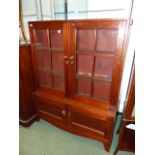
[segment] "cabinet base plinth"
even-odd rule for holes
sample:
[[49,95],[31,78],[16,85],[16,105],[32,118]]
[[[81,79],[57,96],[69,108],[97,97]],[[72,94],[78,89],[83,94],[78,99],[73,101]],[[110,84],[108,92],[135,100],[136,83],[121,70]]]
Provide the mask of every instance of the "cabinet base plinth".
[[19,123],[19,124],[25,127],[29,127],[32,123],[39,120],[40,119],[36,113],[35,115],[34,115],[30,118],[27,120],[21,120],[20,118]]

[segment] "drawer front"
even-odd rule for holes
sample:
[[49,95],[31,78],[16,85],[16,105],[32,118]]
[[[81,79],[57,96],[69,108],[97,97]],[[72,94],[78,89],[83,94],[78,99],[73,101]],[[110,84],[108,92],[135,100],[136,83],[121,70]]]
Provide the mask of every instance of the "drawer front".
[[65,106],[63,105],[58,104],[50,102],[47,102],[39,99],[38,102],[38,108],[39,112],[43,114],[48,115],[52,118],[56,118],[55,119],[64,121],[65,120],[66,110]]
[[98,133],[104,135],[105,133],[105,131],[106,127],[105,122],[104,120],[100,120],[92,117],[88,115],[84,114],[80,112],[78,112],[72,109],[71,111],[70,109],[71,115],[70,122],[72,126],[73,126],[80,129],[80,128],[86,130],[87,130]]

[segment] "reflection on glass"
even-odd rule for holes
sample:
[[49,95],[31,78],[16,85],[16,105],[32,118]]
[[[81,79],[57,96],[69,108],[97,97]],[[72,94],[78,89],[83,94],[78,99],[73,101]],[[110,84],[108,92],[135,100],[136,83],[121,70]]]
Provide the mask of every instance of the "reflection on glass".
[[79,19],[85,19],[106,18],[128,18],[129,16],[130,8],[132,0],[81,0],[39,0],[41,1],[35,0],[22,0],[22,6],[23,16],[24,26],[26,30],[27,37],[29,40],[28,21],[45,20],[60,20]]
[[55,19],[78,19],[97,18],[124,18],[129,16],[129,12],[131,0],[107,0],[109,1],[105,0],[54,0],[54,9]]

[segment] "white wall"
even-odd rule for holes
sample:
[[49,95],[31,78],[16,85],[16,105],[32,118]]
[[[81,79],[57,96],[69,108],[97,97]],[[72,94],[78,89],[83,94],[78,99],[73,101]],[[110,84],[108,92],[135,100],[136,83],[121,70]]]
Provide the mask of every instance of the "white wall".
[[38,20],[38,9],[36,3],[37,5],[37,1],[35,0],[22,0],[22,6],[23,20],[26,33],[26,37],[27,37],[29,41],[29,34],[28,25],[28,21],[34,21]]
[[119,100],[119,107],[118,111],[121,112],[123,111],[125,100],[126,102],[126,95],[129,81],[131,69],[132,67],[132,63],[134,55],[135,45],[135,28],[134,24],[135,20],[135,17],[134,8],[132,12],[133,25],[131,27],[129,42],[126,55],[125,63],[123,71],[123,74],[121,86]]
[[[54,0],[54,12],[56,13],[60,12],[64,12],[65,11],[64,6],[64,1],[66,0]],[[59,20],[64,19],[65,19],[65,15],[63,14],[55,14],[55,19],[61,19]]]
[[68,10],[69,14],[68,15],[68,19],[82,19],[87,18],[87,13],[86,12],[80,13],[80,11],[86,11],[87,9],[87,1],[89,0],[68,0]]
[[23,15],[29,15],[36,14],[37,15],[36,1],[37,0],[22,0],[22,7]]
[[126,102],[126,95],[129,81],[130,77],[130,76],[132,65],[134,54],[134,33],[133,28],[132,26],[131,34],[128,47],[126,55],[125,63],[123,71],[123,75],[121,85],[119,100],[119,107],[118,111],[121,112],[123,111],[125,100]]
[[43,20],[51,20],[51,9],[50,0],[41,0],[41,6],[42,16]]
[[129,11],[131,0],[88,0],[88,11],[97,10],[103,10],[103,12],[89,12],[88,14],[88,18],[127,18],[129,14]]

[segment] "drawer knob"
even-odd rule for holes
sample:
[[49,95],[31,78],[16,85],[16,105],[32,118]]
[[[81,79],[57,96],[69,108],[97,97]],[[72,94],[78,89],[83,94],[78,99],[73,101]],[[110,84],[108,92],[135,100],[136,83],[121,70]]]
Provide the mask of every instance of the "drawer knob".
[[64,58],[65,59],[67,59],[69,57],[65,55]]
[[62,115],[65,116],[66,116],[66,110],[62,110]]
[[67,59],[65,62],[66,65],[70,63],[69,62]]
[[73,65],[74,63],[74,61],[70,61],[70,65]]
[[70,56],[70,58],[68,59],[73,60],[74,58],[74,56]]

